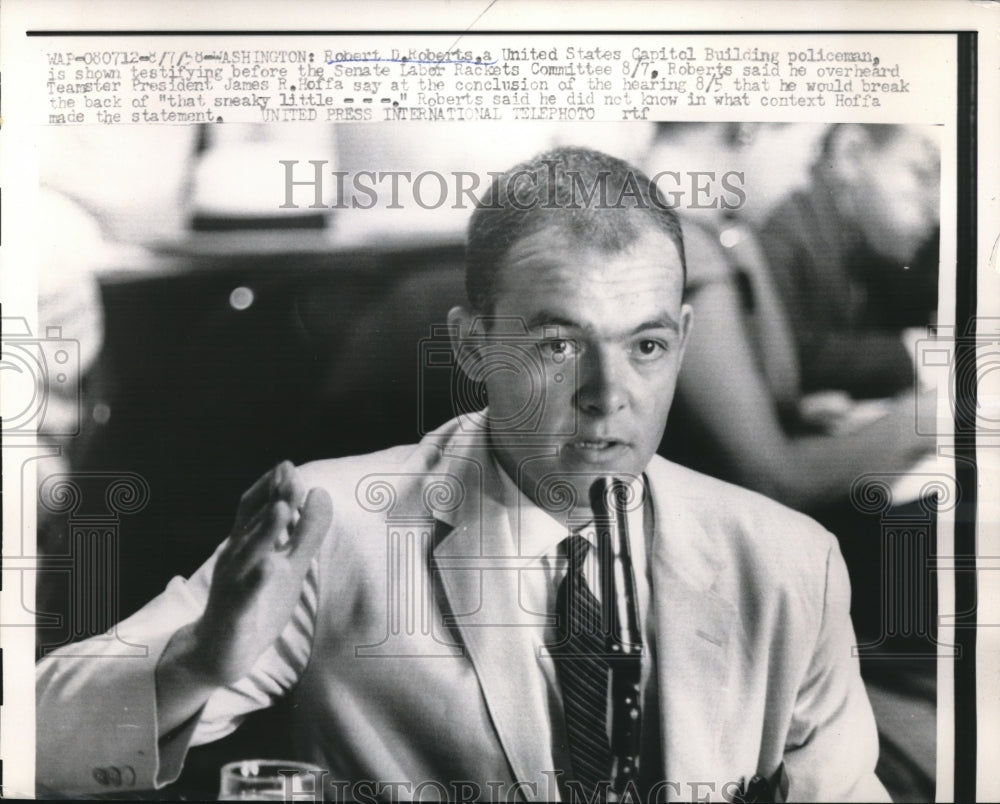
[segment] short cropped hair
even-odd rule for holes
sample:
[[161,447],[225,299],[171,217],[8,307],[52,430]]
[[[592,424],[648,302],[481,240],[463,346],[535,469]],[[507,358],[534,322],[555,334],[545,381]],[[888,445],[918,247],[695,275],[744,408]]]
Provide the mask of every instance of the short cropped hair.
[[677,217],[648,176],[625,161],[594,150],[578,147],[562,147],[541,154],[497,175],[480,200],[469,221],[466,248],[466,290],[471,308],[486,313],[493,311],[499,266],[515,243],[548,227],[560,230],[578,243],[612,254],[624,251],[649,230],[665,233],[676,246],[682,267],[682,281],[687,277],[681,226]]

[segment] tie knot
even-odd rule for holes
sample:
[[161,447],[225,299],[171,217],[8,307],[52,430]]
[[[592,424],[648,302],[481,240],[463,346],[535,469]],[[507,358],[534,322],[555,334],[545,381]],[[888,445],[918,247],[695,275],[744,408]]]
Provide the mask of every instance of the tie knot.
[[582,572],[583,563],[590,549],[591,544],[587,538],[579,534],[575,534],[565,538],[562,544],[569,563],[569,571],[574,574]]

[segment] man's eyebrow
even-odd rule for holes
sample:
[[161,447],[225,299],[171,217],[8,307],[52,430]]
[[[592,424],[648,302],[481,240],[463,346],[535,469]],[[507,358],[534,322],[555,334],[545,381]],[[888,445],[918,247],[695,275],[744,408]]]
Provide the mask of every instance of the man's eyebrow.
[[543,310],[536,313],[526,322],[527,331],[530,331],[549,326],[556,327],[563,327],[581,329],[586,329],[584,325],[558,314]]
[[[527,330],[531,331],[550,326],[586,330],[590,328],[585,324],[572,320],[562,315],[543,310],[532,316],[526,323]],[[647,320],[635,327],[628,335],[634,335],[644,331],[655,329],[668,329],[678,333],[680,329],[679,325],[669,314],[663,313],[658,318]]]
[[670,316],[664,313],[661,318],[654,319],[644,322],[633,329],[632,334],[637,334],[644,331],[654,329],[668,329],[678,333],[680,330],[679,324]]

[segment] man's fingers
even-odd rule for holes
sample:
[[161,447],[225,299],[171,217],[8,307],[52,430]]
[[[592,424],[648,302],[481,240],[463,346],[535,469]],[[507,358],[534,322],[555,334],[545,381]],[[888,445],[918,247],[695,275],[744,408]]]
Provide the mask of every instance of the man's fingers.
[[244,524],[253,518],[257,511],[264,507],[272,496],[272,490],[277,482],[280,482],[280,475],[285,469],[286,465],[291,466],[290,462],[285,461],[263,475],[241,496],[237,513],[237,525]]
[[294,530],[291,542],[291,556],[300,561],[310,560],[329,531],[333,514],[331,497],[325,490],[317,487],[310,491],[301,512],[301,516]]
[[306,499],[306,488],[297,469],[289,462],[285,462],[289,465],[286,470],[279,490],[282,498],[287,500],[296,512],[301,509]]
[[329,494],[323,489],[313,488],[299,511],[288,499],[306,496],[300,491],[301,481],[294,470],[275,471],[270,485],[258,483],[245,498],[252,493],[258,496],[270,489],[279,497],[266,502],[245,521],[241,530],[233,535],[229,558],[232,563],[231,568],[237,577],[244,577],[256,566],[267,560],[272,552],[283,552],[296,563],[309,562],[328,531],[332,520],[332,504]]
[[286,500],[278,500],[267,505],[255,519],[250,535],[240,551],[240,559],[251,565],[259,561],[275,549],[281,546],[286,539],[286,531],[292,521],[295,511]]
[[295,508],[300,507],[305,497],[305,488],[294,465],[289,461],[283,461],[256,481],[241,497],[237,512],[236,525],[237,529],[244,528],[255,517],[256,513],[267,505],[271,500],[283,499],[287,501]]

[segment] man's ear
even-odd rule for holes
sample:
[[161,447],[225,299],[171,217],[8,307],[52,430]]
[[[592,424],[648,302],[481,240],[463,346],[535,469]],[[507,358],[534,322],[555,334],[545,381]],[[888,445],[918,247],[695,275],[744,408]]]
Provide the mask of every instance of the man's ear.
[[679,349],[680,353],[678,360],[678,366],[683,360],[684,354],[693,322],[694,316],[694,311],[690,304],[684,303],[681,307],[681,312],[679,324],[680,326],[680,345]]
[[475,376],[475,366],[479,359],[478,348],[471,336],[473,324],[478,317],[469,309],[461,305],[453,307],[449,312],[447,319],[452,350],[457,364],[468,376]]

